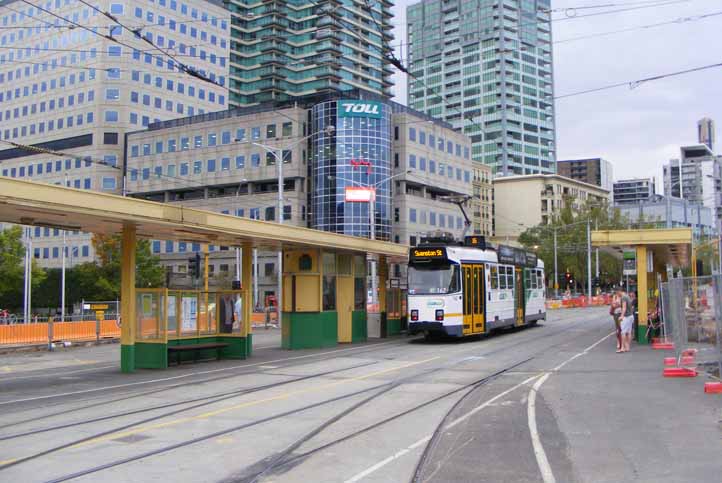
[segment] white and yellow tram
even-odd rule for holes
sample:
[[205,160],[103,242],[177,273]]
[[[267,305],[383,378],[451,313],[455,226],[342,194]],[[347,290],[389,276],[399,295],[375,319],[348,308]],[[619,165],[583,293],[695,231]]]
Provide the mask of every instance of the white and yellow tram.
[[497,328],[531,325],[542,319],[546,319],[545,298],[544,265],[534,254],[514,247],[500,246],[493,248],[487,247],[482,237],[465,237],[464,245],[428,243],[410,249],[408,276],[408,329],[410,334],[423,333],[428,336],[443,335],[458,337],[487,333]]

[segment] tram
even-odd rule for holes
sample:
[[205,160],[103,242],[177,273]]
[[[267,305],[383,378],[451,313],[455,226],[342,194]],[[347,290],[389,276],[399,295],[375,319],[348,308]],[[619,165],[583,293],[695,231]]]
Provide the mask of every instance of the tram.
[[463,243],[442,243],[432,238],[410,249],[408,272],[408,329],[410,334],[424,333],[429,338],[441,335],[460,337],[487,333],[497,328],[534,325],[537,321],[546,319],[544,265],[535,254],[513,247],[500,245],[496,247],[488,246],[482,236],[466,236]]

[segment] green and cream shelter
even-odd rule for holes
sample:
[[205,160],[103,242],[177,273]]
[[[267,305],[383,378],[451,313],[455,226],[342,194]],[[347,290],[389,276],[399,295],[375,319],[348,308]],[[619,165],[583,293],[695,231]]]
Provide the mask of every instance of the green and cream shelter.
[[[365,301],[365,261],[368,254],[379,258],[379,287],[386,287],[386,262],[405,262],[408,247],[404,245],[243,218],[201,210],[90,191],[0,177],[0,222],[110,235],[122,234],[121,265],[121,370],[129,373],[138,368],[165,368],[169,359],[212,356],[243,359],[250,355],[252,344],[250,287],[251,283],[251,253],[253,248],[284,251],[283,326],[283,346],[290,349],[324,347],[338,343],[363,341],[367,336]],[[241,289],[228,291],[147,289],[137,289],[135,281],[135,248],[138,237],[242,248]],[[386,290],[380,290],[379,304],[382,320],[386,318]],[[180,347],[186,348],[197,345],[196,350],[181,353]]]

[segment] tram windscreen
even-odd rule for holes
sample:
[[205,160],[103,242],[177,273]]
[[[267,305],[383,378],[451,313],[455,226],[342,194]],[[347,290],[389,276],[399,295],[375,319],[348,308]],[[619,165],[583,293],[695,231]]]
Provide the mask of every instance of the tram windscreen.
[[428,265],[410,265],[408,268],[408,293],[412,295],[431,294],[446,294],[460,292],[460,283],[459,266],[456,264],[430,264]]

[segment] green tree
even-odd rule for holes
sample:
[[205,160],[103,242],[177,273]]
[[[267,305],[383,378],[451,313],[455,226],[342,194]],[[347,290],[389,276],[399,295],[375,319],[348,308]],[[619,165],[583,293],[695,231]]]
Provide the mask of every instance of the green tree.
[[[545,273],[551,289],[554,285],[554,230],[557,234],[557,259],[560,290],[564,289],[564,272],[571,272],[576,286],[586,291],[587,281],[587,220],[591,225],[591,229],[621,229],[627,226],[627,220],[621,216],[618,210],[611,209],[608,204],[600,204],[583,203],[575,210],[573,198],[568,198],[558,215],[551,218],[548,224],[542,224],[526,230],[520,236],[518,241],[528,249],[535,250],[545,264]],[[621,260],[600,250],[600,282],[603,286],[620,282],[622,265]],[[592,253],[592,275],[594,276],[596,267],[594,253]]]
[[[24,275],[24,267],[25,247],[22,241],[22,229],[19,225],[0,231],[0,307],[15,311],[23,307]],[[34,292],[43,281],[45,277],[44,271],[38,267],[33,258],[32,265],[32,288]]]
[[[97,273],[93,274],[94,268],[85,266],[81,268],[87,275],[96,277],[93,287],[95,291],[96,299],[113,299],[119,297],[120,293],[121,249],[121,236],[107,236],[95,234],[93,238],[93,244],[98,258]],[[145,288],[162,287],[165,282],[165,269],[160,263],[160,258],[152,254],[150,240],[138,240],[136,247],[136,286]]]

